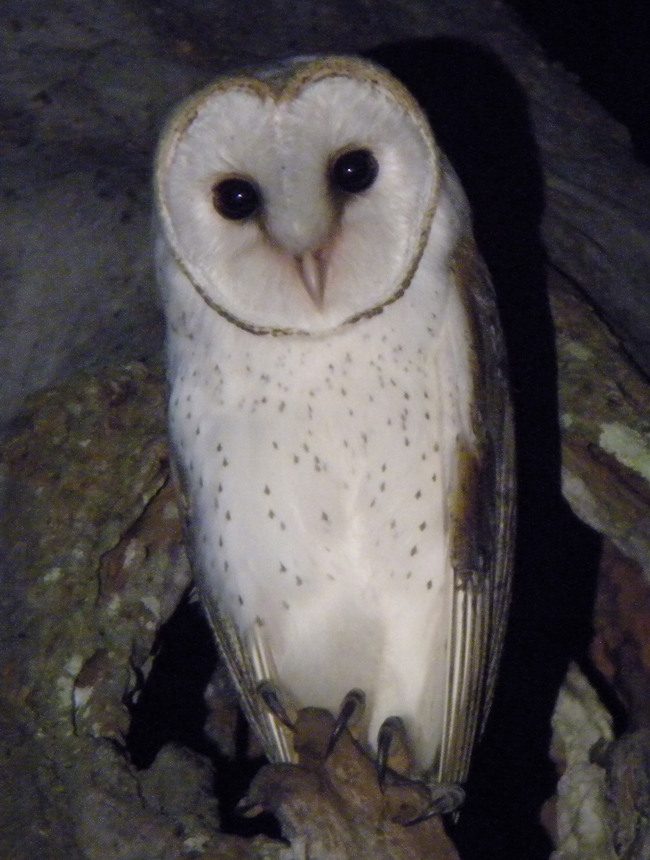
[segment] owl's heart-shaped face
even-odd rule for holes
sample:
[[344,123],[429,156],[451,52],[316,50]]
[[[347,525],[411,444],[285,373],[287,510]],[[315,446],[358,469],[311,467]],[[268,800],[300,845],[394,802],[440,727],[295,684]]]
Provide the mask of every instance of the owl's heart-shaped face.
[[174,118],[162,142],[158,157],[156,190],[163,233],[180,268],[209,305],[244,328],[256,331],[323,333],[361,316],[370,315],[406,290],[424,249],[436,204],[440,161],[428,125],[411,96],[387,74],[359,60],[339,58],[336,62],[302,62],[253,78],[221,79],[185,104]]

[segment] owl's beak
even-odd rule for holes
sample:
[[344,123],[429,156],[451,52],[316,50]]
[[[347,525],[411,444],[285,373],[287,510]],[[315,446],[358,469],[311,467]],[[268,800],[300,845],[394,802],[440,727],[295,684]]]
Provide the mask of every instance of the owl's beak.
[[326,274],[326,263],[322,251],[318,250],[314,251],[308,251],[295,257],[301,279],[313,303],[319,311],[323,309]]

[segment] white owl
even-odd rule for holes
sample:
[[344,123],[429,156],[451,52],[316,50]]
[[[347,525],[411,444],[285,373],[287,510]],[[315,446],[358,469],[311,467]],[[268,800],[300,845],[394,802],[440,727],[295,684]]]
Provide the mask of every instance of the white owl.
[[447,780],[464,779],[476,732],[489,704],[509,600],[513,511],[513,441],[502,345],[492,290],[473,243],[468,206],[453,172],[438,149],[424,115],[408,92],[386,72],[358,58],[326,57],[294,60],[257,73],[220,79],[181,106],[163,136],[156,165],[157,269],[167,313],[171,440],[189,500],[193,558],[200,590],[247,714],[272,760],[292,760],[291,738],[256,694],[260,681],[271,679],[291,703],[336,710],[352,687],[366,691],[365,740],[372,745],[385,718],[402,717],[419,771]]

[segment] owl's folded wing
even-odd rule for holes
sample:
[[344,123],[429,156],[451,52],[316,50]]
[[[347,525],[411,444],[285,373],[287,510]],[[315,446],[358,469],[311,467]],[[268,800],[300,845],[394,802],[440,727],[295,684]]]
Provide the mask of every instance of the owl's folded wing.
[[475,735],[482,729],[490,707],[505,633],[514,550],[515,510],[515,456],[513,418],[506,378],[506,358],[490,279],[471,240],[464,239],[458,246],[452,264],[452,270],[465,305],[473,335],[474,408],[473,425],[479,443],[478,454],[461,455],[461,469],[452,554],[455,580],[451,628],[450,668],[445,729],[439,777],[449,781],[462,781],[466,778]]

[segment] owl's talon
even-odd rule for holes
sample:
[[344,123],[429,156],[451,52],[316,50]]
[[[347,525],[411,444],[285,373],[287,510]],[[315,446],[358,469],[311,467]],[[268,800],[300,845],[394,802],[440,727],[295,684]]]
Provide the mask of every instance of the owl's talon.
[[435,787],[430,789],[431,799],[430,804],[424,812],[417,816],[403,823],[403,826],[410,827],[425,821],[433,817],[455,813],[461,807],[465,800],[465,793],[460,785],[452,783],[439,783]]
[[365,693],[359,689],[353,689],[347,693],[343,700],[333,729],[326,749],[325,758],[329,757],[344,730],[350,725],[354,724],[363,711],[365,704]]
[[[390,792],[395,789],[402,790],[409,787],[427,804],[424,811],[414,817],[404,820],[397,818],[403,826],[413,826],[435,816],[444,815],[455,812],[464,802],[465,793],[459,785],[451,783],[441,783],[436,781],[424,783],[420,780],[410,778],[404,774],[408,771],[408,737],[403,720],[397,716],[391,716],[384,720],[378,733],[376,766],[378,782],[382,792]],[[388,763],[391,756],[399,758],[406,754],[406,762],[391,768]],[[397,751],[393,748],[397,741]]]
[[377,760],[376,765],[378,782],[382,790],[385,783],[388,769],[388,761],[392,744],[395,737],[398,734],[404,737],[406,733],[403,721],[400,717],[394,716],[385,719],[382,724],[378,733],[377,748]]
[[267,707],[271,712],[284,726],[292,731],[295,731],[295,726],[289,717],[285,708],[281,700],[276,686],[270,680],[264,680],[257,685],[257,693],[262,699]]

